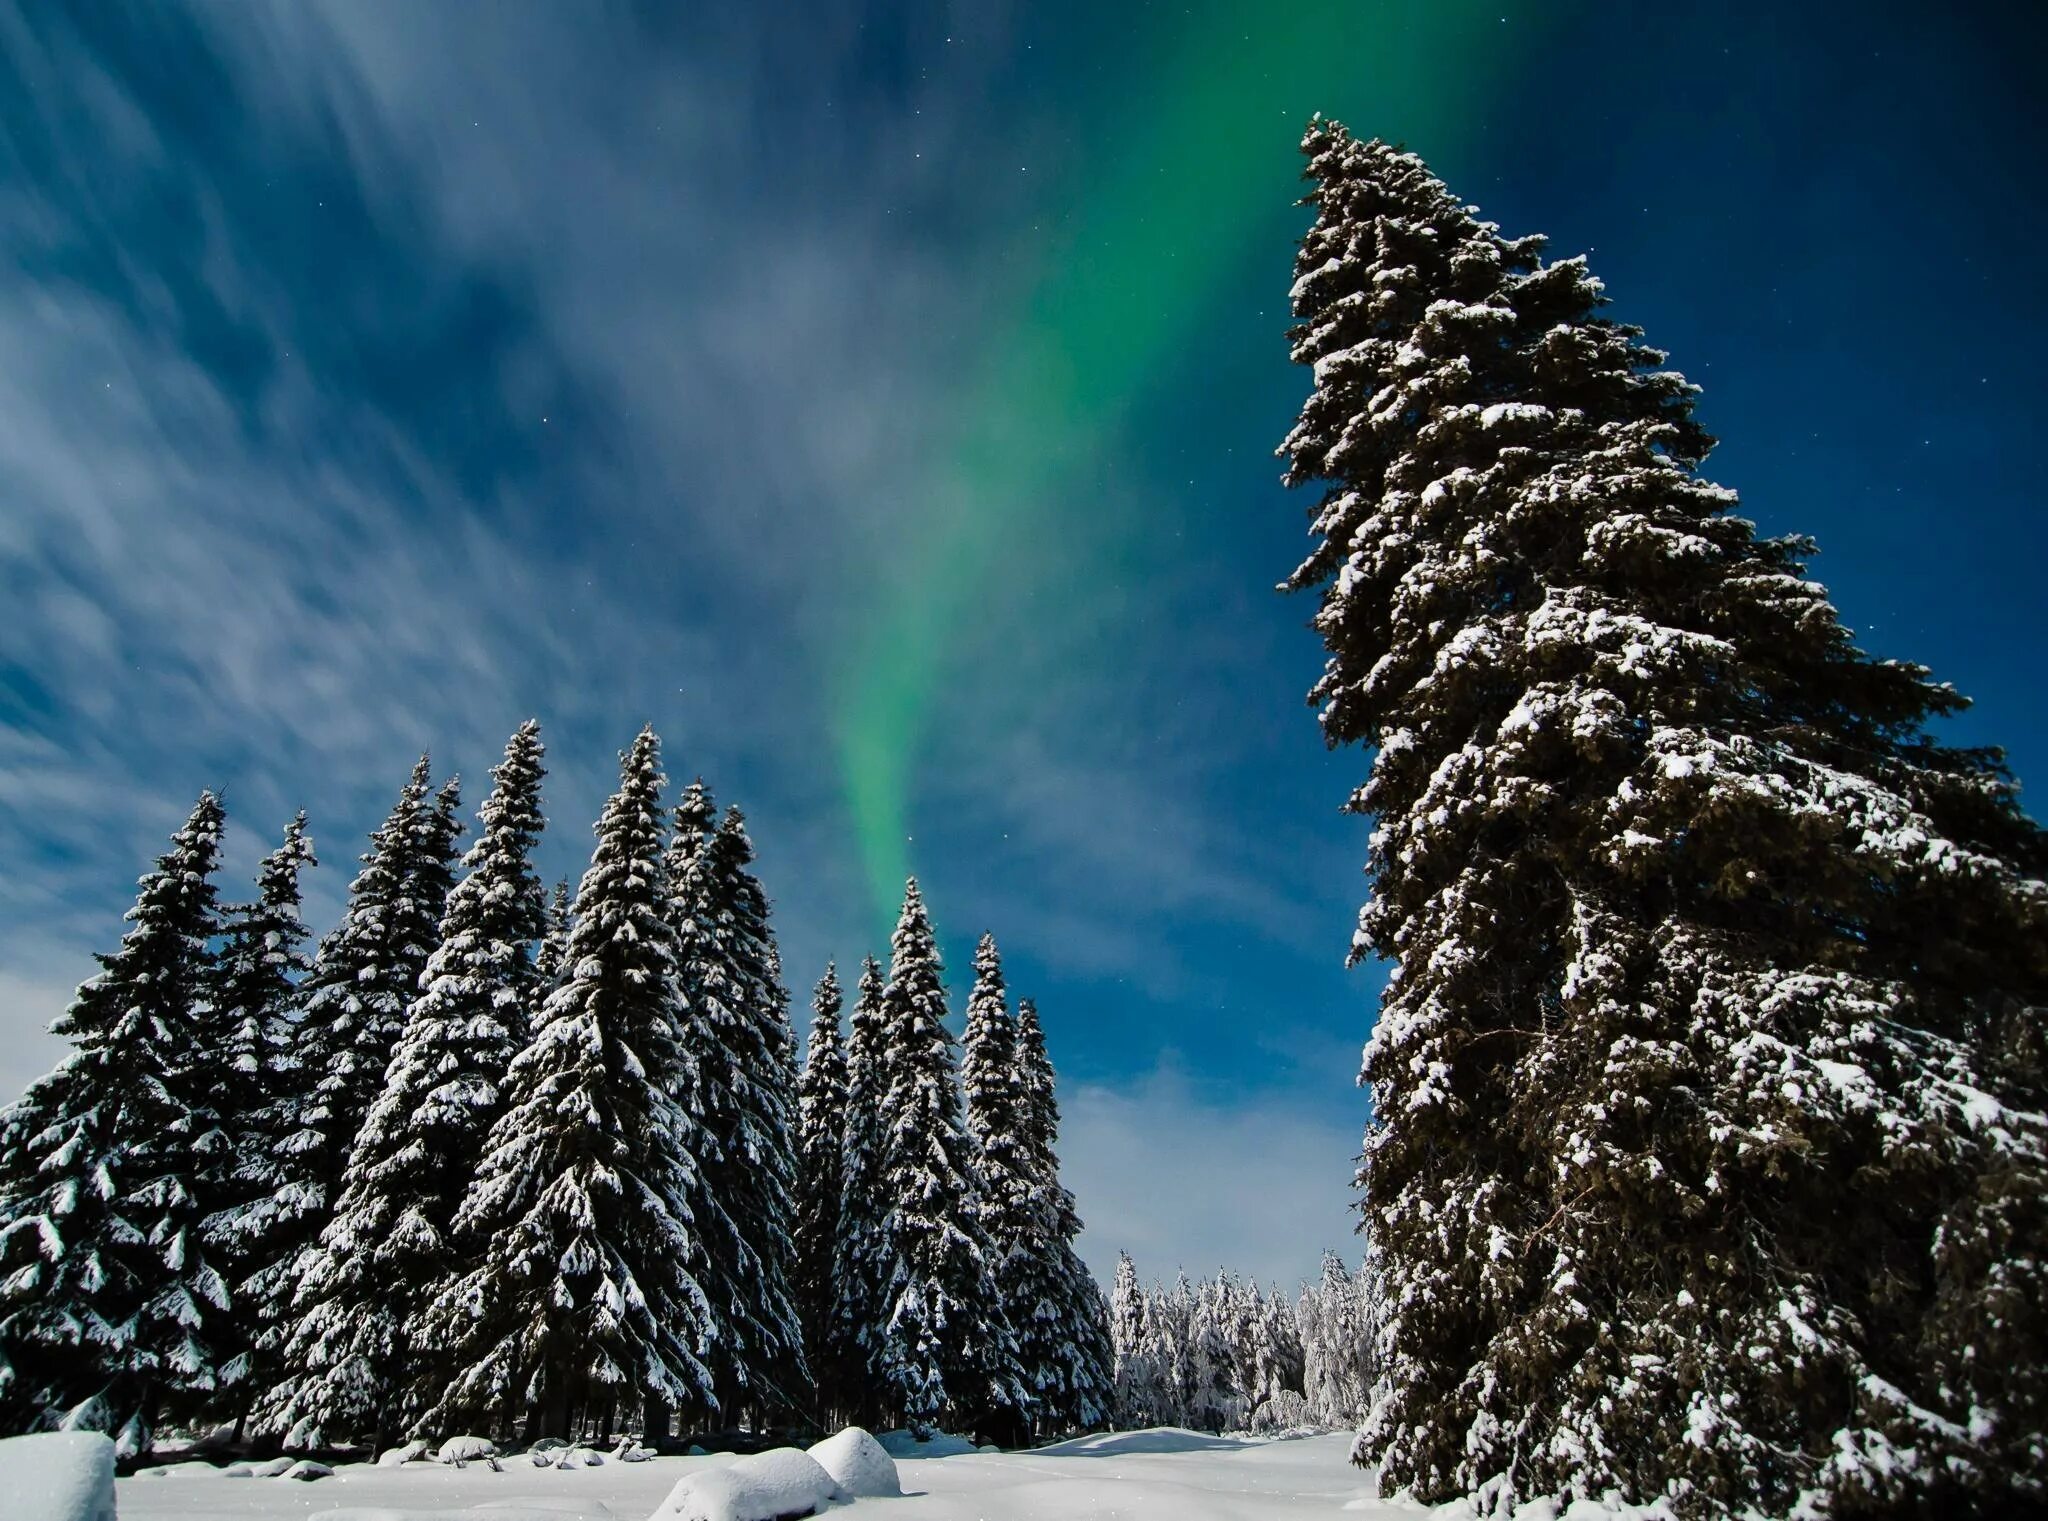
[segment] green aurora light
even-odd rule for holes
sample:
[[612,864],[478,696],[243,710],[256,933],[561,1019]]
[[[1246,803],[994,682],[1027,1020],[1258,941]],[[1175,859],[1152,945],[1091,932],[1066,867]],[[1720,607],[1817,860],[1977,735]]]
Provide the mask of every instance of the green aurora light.
[[1060,256],[983,344],[978,381],[964,392],[950,459],[922,490],[905,566],[863,613],[836,688],[833,739],[875,913],[892,916],[910,865],[910,789],[933,700],[971,608],[1006,555],[1061,542],[1059,519],[1088,505],[1080,464],[1103,457],[1126,414],[1170,374],[1174,350],[1221,299],[1245,299],[1234,276],[1280,278],[1285,253],[1270,246],[1273,210],[1291,194],[1297,136],[1316,111],[1437,153],[1455,152],[1469,109],[1483,97],[1504,45],[1499,10],[1453,0],[1371,4],[1319,0],[1288,5],[1232,4],[1185,16],[1159,51],[1173,60],[1113,119],[1091,123],[1089,140],[1117,145],[1119,151],[1071,214]]

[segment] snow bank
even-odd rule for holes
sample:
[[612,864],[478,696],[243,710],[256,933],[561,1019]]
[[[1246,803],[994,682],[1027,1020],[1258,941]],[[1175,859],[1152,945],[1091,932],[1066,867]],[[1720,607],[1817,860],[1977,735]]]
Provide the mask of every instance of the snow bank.
[[796,1448],[779,1448],[741,1458],[726,1467],[696,1472],[681,1479],[649,1521],[778,1521],[782,1518],[814,1515],[837,1502],[851,1498],[816,1459]]
[[137,1477],[172,1478],[213,1477],[221,1471],[216,1464],[202,1460],[188,1460],[179,1463],[155,1466],[139,1470]]
[[496,1455],[497,1449],[490,1440],[475,1435],[465,1435],[447,1438],[435,1454],[439,1462],[448,1464],[486,1458]]
[[972,1454],[981,1450],[968,1438],[941,1432],[924,1439],[917,1438],[906,1429],[882,1433],[877,1440],[886,1453],[893,1458],[926,1459]]
[[427,1440],[416,1439],[401,1446],[387,1450],[376,1458],[377,1467],[395,1467],[424,1458],[432,1445]]
[[298,1460],[275,1476],[279,1478],[309,1482],[332,1476],[334,1471],[329,1465],[310,1460]]
[[[529,1503],[513,1502],[489,1502],[461,1509],[422,1509],[379,1507],[353,1507],[312,1513],[304,1521],[582,1521],[594,1513],[581,1503],[567,1508],[559,1503],[535,1501]],[[610,1516],[613,1512],[600,1504],[595,1512],[598,1516]]]
[[114,1443],[103,1434],[88,1432],[55,1432],[0,1439],[0,1472],[5,1472],[8,1497],[6,1513],[14,1521],[115,1521]]
[[459,1509],[424,1509],[381,1507],[355,1507],[314,1512],[304,1521],[583,1521],[591,1515],[610,1516],[611,1510],[600,1503],[594,1512],[581,1503],[565,1507],[562,1503],[535,1500],[529,1502],[507,1501],[489,1502]]
[[862,1428],[851,1426],[809,1448],[809,1454],[845,1493],[855,1497],[898,1496],[902,1491],[894,1460],[877,1439]]

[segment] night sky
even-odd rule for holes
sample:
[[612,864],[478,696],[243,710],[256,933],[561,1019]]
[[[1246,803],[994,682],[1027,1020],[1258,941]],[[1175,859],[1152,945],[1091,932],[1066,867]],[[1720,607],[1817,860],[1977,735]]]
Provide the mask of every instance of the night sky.
[[1367,757],[1326,753],[1303,695],[1321,664],[1305,603],[1272,592],[1309,542],[1271,456],[1306,388],[1284,345],[1302,123],[1316,110],[1409,146],[1503,227],[1591,257],[1615,304],[1700,385],[1717,477],[1767,530],[1815,534],[1822,578],[1871,650],[1925,662],[1979,701],[1949,737],[2005,745],[2021,778],[2048,776],[2042,689],[2043,127],[2029,6],[1414,3],[626,6],[342,0],[334,4],[0,5],[0,1084],[9,1097],[58,1054],[41,1029],[118,934],[133,882],[204,786],[226,791],[231,897],[294,808],[307,808],[324,863],[308,884],[314,929],[331,924],[358,851],[423,748],[479,796],[508,731],[537,713],[550,746],[548,877],[580,871],[619,747],[652,720],[676,782],[698,773],[749,813],[800,1013],[825,959],[881,951],[907,869],[923,880],[963,1004],[974,936],[997,932],[1014,991],[1037,996],[1063,1078],[1067,1164],[1098,1271],[1128,1246],[1147,1275],[1228,1267],[1292,1279],[1348,1238],[1349,1171],[1366,1105],[1352,1082],[1380,977],[1343,969],[1369,825],[1338,812]]

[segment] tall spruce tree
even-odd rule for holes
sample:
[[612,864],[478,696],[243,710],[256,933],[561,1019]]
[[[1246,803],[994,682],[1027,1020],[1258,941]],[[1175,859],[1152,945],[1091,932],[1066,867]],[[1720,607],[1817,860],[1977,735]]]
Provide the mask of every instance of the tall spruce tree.
[[1539,238],[1506,239],[1406,154],[1317,120],[1304,139],[1315,219],[1296,260],[1294,354],[1316,381],[1284,449],[1290,484],[1321,484],[1312,551],[1286,585],[1317,590],[1329,665],[1313,692],[1328,743],[1374,746],[1370,779],[1349,805],[1377,819],[1355,952],[1397,962],[1363,1064],[1374,1107],[1360,1177],[1386,1314],[1380,1388],[1358,1452],[1420,1498],[1663,1497],[1682,1515],[1931,1513],[2040,1504],[2048,1461],[2048,1127],[2040,1023],[2048,992],[2048,853],[1997,753],[1941,745],[1926,726],[1964,703],[1919,666],[1865,656],[1802,565],[1809,541],[1761,538],[1698,468],[1712,443],[1693,416],[1694,391],[1634,329],[1598,316],[1602,290],[1580,259],[1544,262]]
[[720,1326],[711,1357],[721,1405],[730,1417],[793,1403],[802,1397],[802,1331],[791,1296],[794,1071],[787,1015],[764,897],[749,869],[753,853],[737,809],[718,824],[710,792],[700,778],[688,787],[675,812],[675,832],[668,854],[671,915],[679,946],[679,981],[685,996],[684,1041],[697,1063],[692,1095],[706,1134],[699,1195],[693,1205],[708,1256],[702,1282]]
[[[258,872],[256,900],[227,909],[213,980],[213,1009],[208,1025],[223,1057],[216,1065],[215,1107],[222,1123],[222,1140],[202,1173],[202,1205],[211,1256],[230,1284],[239,1283],[255,1265],[247,1258],[248,1237],[235,1228],[262,1168],[252,1159],[272,1157],[289,1134],[277,1098],[289,1081],[291,1017],[299,983],[312,966],[304,948],[308,935],[301,913],[303,870],[317,863],[302,811],[286,827],[281,844],[265,858]],[[245,1404],[252,1342],[257,1328],[249,1307],[238,1304],[216,1337],[223,1388],[238,1389],[229,1402],[239,1415]]]
[[962,1040],[961,1078],[967,1126],[977,1151],[978,1194],[984,1221],[1000,1255],[1020,1249],[1032,1223],[1028,1217],[1031,1189],[1024,1149],[1024,1089],[1015,1018],[1009,1006],[999,950],[992,934],[984,933],[977,945]]
[[1022,1173],[1027,1182],[1016,1297],[1008,1308],[1019,1336],[1021,1360],[1044,1427],[1060,1430],[1088,1429],[1107,1423],[1114,1406],[1114,1354],[1107,1306],[1101,1288],[1074,1248],[1082,1227],[1072,1194],[1060,1181],[1057,1148],[1059,1120],[1054,1073],[1034,1001],[1020,1000],[1015,1039],[1019,1115],[1016,1128]]
[[532,956],[546,928],[545,900],[530,859],[544,826],[540,795],[544,752],[537,721],[528,721],[511,738],[479,814],[480,834],[464,861],[466,874],[448,895],[438,938],[378,1093],[349,1152],[333,1217],[297,1265],[284,1377],[268,1396],[265,1425],[284,1432],[286,1447],[320,1447],[348,1435],[374,1436],[378,1447],[422,1415],[456,1370],[442,1366],[441,1349],[412,1335],[421,1312],[469,1266],[452,1236],[452,1222],[475,1177],[478,1157],[503,1106],[506,1069],[531,1027],[536,977]]
[[887,1273],[872,1370],[895,1409],[915,1430],[945,1423],[1011,1426],[1030,1405],[1018,1368],[1015,1335],[1003,1313],[994,1280],[995,1252],[982,1225],[975,1188],[973,1143],[965,1128],[937,942],[915,879],[910,879],[892,942],[892,962],[885,996],[886,1042],[882,1056],[881,1166],[883,1206],[880,1242]]
[[887,1203],[881,1171],[883,1151],[883,1105],[886,1089],[885,1056],[888,1038],[885,977],[874,956],[865,957],[849,1024],[843,1152],[843,1185],[834,1255],[836,1339],[848,1366],[850,1412],[871,1423],[880,1413],[881,1383],[877,1372],[888,1271],[882,1232]]
[[[244,1155],[252,1146],[250,1127],[269,1100],[276,1057],[288,1034],[287,1019],[299,980],[310,972],[311,963],[303,948],[309,934],[303,922],[301,876],[306,867],[317,864],[302,810],[287,825],[280,845],[266,857],[259,868],[256,900],[232,905],[223,911],[220,949],[214,965],[208,1032],[217,1064],[216,1107],[235,1139],[230,1151]],[[240,1190],[229,1180],[225,1197],[209,1201],[217,1209],[240,1200]]]
[[836,1264],[844,1186],[844,1138],[847,1096],[847,1066],[840,1026],[843,996],[834,965],[829,963],[813,994],[813,1013],[798,1090],[799,1136],[796,1174],[796,1246],[793,1288],[819,1408],[827,1413],[841,1409],[848,1370],[841,1349],[837,1319]]
[[477,1266],[448,1287],[424,1313],[414,1337],[419,1344],[445,1347],[456,1372],[419,1430],[504,1427],[522,1410],[531,1412],[533,1435],[567,1436],[572,1409],[641,1402],[662,1425],[669,1410],[710,1411],[713,1377],[705,1359],[716,1326],[698,1279],[706,1257],[687,1202],[698,1193],[697,1156],[707,1141],[696,1114],[673,1096],[689,1090],[692,1058],[680,1041],[676,940],[666,901],[658,737],[649,727],[622,757],[621,782],[597,825],[597,847],[580,886],[562,979],[544,1005],[533,1039],[513,1060],[505,1084],[508,1104],[490,1132],[479,1177],[456,1213],[454,1231],[476,1253]]
[[280,1374],[278,1354],[290,1332],[298,1261],[330,1219],[347,1154],[384,1079],[388,1060],[438,934],[460,822],[448,816],[457,785],[451,780],[431,804],[429,759],[421,756],[390,815],[372,836],[339,923],[323,940],[288,1025],[287,1046],[278,1065],[270,1111],[259,1122],[264,1133],[280,1137],[273,1150],[247,1158],[249,1203],[219,1218],[219,1229],[249,1273],[235,1288],[255,1326],[251,1378],[267,1408],[276,1408],[267,1393]]
[[1037,1324],[1056,1313],[1041,1293],[1048,1273],[1040,1257],[1054,1246],[1044,1237],[1025,1133],[1028,1121],[1016,1019],[1010,1010],[998,946],[992,934],[984,933],[977,945],[962,1040],[961,1081],[967,1131],[973,1144],[975,1209],[991,1248],[990,1272],[996,1307],[1015,1334],[1021,1380],[1032,1407],[1018,1416],[1030,1420],[1061,1376],[1037,1357],[1054,1338]]
[[214,881],[224,817],[214,793],[206,792],[140,886],[122,942],[51,1027],[75,1049],[10,1110],[5,1129],[22,1153],[8,1170],[19,1181],[0,1228],[0,1395],[12,1430],[51,1421],[113,1431],[123,1453],[145,1452],[165,1402],[202,1397],[216,1387],[217,1355],[212,1339],[231,1303],[227,1285],[210,1261],[201,1220],[205,1158],[198,1143],[220,1132],[211,1094],[219,1055],[198,1048],[199,1023],[215,990],[209,944],[220,930]]
[[762,1272],[752,1289],[760,1335],[748,1361],[747,1382],[764,1408],[793,1408],[808,1383],[801,1322],[794,1299],[797,1078],[796,1045],[768,898],[752,866],[756,856],[740,808],[728,804],[713,840],[709,856],[715,865],[731,960],[747,1021],[747,1033],[738,1055],[750,1098],[739,1171],[721,1185],[727,1199],[732,1201]]

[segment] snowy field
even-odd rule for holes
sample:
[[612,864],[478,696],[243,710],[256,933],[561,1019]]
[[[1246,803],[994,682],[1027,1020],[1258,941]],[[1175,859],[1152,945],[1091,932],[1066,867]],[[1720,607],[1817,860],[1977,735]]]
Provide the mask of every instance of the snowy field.
[[[1280,1441],[1213,1438],[1182,1431],[1161,1430],[1090,1437],[1039,1451],[900,1460],[901,1498],[859,1500],[831,1511],[855,1521],[1062,1521],[1072,1517],[1122,1521],[1281,1521],[1346,1513],[1414,1517],[1417,1510],[1371,1500],[1368,1478],[1345,1461],[1350,1438],[1340,1435]],[[120,1521],[167,1521],[172,1518],[307,1518],[328,1515],[353,1521],[420,1521],[469,1515],[480,1521],[573,1521],[584,1517],[646,1521],[687,1473],[732,1462],[724,1456],[656,1460],[563,1472],[509,1460],[501,1474],[482,1467],[343,1465],[329,1478],[312,1481],[220,1477],[187,1472],[121,1479],[117,1485]]]

